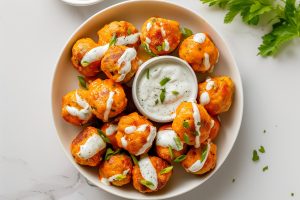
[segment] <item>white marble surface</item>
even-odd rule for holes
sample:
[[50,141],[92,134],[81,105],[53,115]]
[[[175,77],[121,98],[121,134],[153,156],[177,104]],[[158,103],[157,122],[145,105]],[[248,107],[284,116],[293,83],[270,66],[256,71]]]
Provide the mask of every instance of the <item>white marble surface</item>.
[[[50,103],[50,91],[52,76],[56,61],[62,47],[69,36],[82,22],[97,11],[120,1],[116,0],[107,0],[97,5],[78,8],[63,4],[58,0],[0,0],[0,53],[1,57],[0,72],[1,76],[0,111],[0,199],[53,199],[70,200],[93,199],[120,199],[90,185],[75,169],[69,162],[63,152],[58,142],[51,114]],[[223,25],[224,11],[208,8],[196,0],[172,0],[200,13],[224,36],[235,56],[243,79],[245,100],[244,117],[239,137],[228,159],[220,170],[209,181],[199,188],[177,198],[182,199],[221,200],[230,199],[300,199],[300,144],[300,134],[298,128],[300,121],[298,114],[300,110],[300,40],[294,41],[275,59],[271,58],[264,59],[256,55],[261,35],[270,27],[250,27],[243,24],[238,19],[230,25]],[[264,144],[267,153],[262,156],[260,161],[255,164],[251,161],[252,150]],[[269,165],[269,170],[263,173],[261,168],[265,165]],[[294,197],[290,197],[292,192],[296,193]],[[268,132],[263,134],[264,129]],[[233,184],[232,178],[236,180]]]

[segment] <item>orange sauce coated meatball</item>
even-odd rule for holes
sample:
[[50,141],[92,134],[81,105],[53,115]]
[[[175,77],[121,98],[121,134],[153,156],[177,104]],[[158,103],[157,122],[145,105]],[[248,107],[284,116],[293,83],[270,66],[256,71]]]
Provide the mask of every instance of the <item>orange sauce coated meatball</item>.
[[219,117],[212,117],[214,121],[214,122],[211,128],[209,137],[212,141],[213,140],[218,136],[220,129],[221,124],[218,118]]
[[102,160],[102,156],[105,152],[106,148],[106,144],[103,140],[98,134],[98,130],[96,128],[92,127],[87,127],[77,135],[75,139],[72,141],[71,146],[71,153],[77,163],[82,165],[93,166],[97,166],[100,162]]
[[188,62],[196,72],[203,72],[201,73],[207,72],[212,70],[218,61],[219,56],[219,52],[217,48],[212,41],[208,35],[204,33],[199,33],[194,35],[193,35],[185,39],[180,46],[179,51],[179,57]]
[[[125,83],[131,80],[131,79],[134,75],[138,69],[139,65],[138,63],[139,61],[136,50],[133,48],[129,48],[125,46],[111,46],[105,54],[101,62],[101,67],[102,71],[106,74],[107,77],[117,82]],[[125,60],[130,57],[130,61]]]
[[[178,134],[181,140],[190,145],[195,145],[198,143],[203,143],[208,139],[211,127],[212,121],[212,119],[203,106],[200,105],[195,103],[187,102],[183,102],[177,107],[176,112],[176,116],[172,124],[172,127],[174,131]],[[194,112],[197,113],[197,111],[194,111],[193,105],[193,103],[196,108],[198,108],[198,112],[200,116],[200,122],[195,121],[194,116]],[[197,126],[200,126],[200,133],[198,129],[197,131]],[[197,139],[199,140],[200,138],[200,141],[196,141]]]
[[73,65],[78,71],[80,73],[84,75],[85,76],[93,76],[97,75],[100,71],[100,66],[101,60],[98,60],[89,64],[89,65],[84,67],[81,65],[81,61],[85,54],[95,47],[99,46],[99,45],[89,38],[82,38],[84,39],[79,39],[74,45],[72,49],[72,56],[71,60]]
[[92,111],[96,116],[98,118],[104,121],[108,121],[108,119],[114,117],[122,112],[126,107],[127,103],[127,99],[122,86],[118,83],[113,82],[113,80],[109,79],[104,80],[98,79],[94,80],[89,86],[89,94],[88,101],[91,106],[92,110]]
[[[142,159],[149,159],[151,163],[147,166],[146,167],[137,165],[136,164],[133,168],[133,184],[134,188],[140,192],[144,193],[148,193],[157,191],[162,189],[166,185],[170,178],[172,174],[172,170],[167,173],[161,173],[162,170],[170,166],[167,162],[162,159],[158,157],[152,156],[147,157],[141,158],[140,163]],[[145,172],[146,174],[149,166],[150,164],[154,169],[156,173],[157,183],[157,187],[153,189],[151,189],[143,184],[142,185],[144,179],[146,178],[142,176],[141,170],[146,170]]]
[[106,137],[110,140],[110,142],[114,149],[117,149],[118,147],[117,141],[116,139],[117,127],[117,123],[113,122],[115,123],[107,122],[106,124],[105,122],[101,128],[101,130]]
[[118,186],[122,186],[126,184],[130,183],[132,175],[132,169],[133,167],[132,162],[130,157],[124,154],[116,154],[118,155],[113,155],[108,158],[108,159],[101,163],[99,170],[99,178],[101,182],[107,185],[114,184],[112,185]]
[[[206,160],[203,160],[205,155],[206,154],[203,155],[204,150],[205,152],[206,143],[205,145],[203,144],[202,143],[201,148],[194,148],[192,147],[188,152],[185,160],[181,162],[182,166],[186,169],[186,171],[191,173],[200,175],[206,173],[215,168],[217,159],[217,147],[215,144],[211,143],[210,144],[210,149],[207,156]],[[196,171],[191,171],[192,165],[196,163],[194,162],[198,162],[201,161],[202,159],[202,162],[205,162],[203,166],[200,170]],[[197,166],[193,169],[197,170]]]
[[144,153],[147,153],[151,147],[156,135],[156,127],[153,126],[151,122],[147,120],[144,116],[140,116],[138,113],[134,112],[126,116],[121,117],[121,118],[118,124],[118,132],[116,136],[117,141],[120,148],[124,148],[126,150],[130,153],[136,155],[140,155]]
[[85,124],[92,119],[93,115],[92,114],[91,108],[87,102],[86,100],[88,97],[88,91],[80,89],[67,93],[62,99],[62,109],[61,114],[64,119],[68,122],[74,125],[81,125]]
[[228,111],[232,103],[233,96],[234,92],[234,84],[230,77],[222,76],[221,77],[217,77],[209,79],[208,79],[204,82],[199,84],[198,97],[200,104],[202,104],[211,115],[217,115],[224,112]]
[[149,19],[143,24],[141,32],[141,42],[148,47],[150,51],[157,55],[164,55],[168,54],[172,52],[176,49],[180,42],[181,38],[180,26],[178,22],[176,21],[160,18],[152,17]]

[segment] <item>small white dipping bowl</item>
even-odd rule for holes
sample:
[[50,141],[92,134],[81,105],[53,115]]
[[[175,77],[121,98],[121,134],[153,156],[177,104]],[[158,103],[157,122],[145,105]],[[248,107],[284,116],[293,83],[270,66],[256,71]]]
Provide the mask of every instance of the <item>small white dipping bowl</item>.
[[[175,109],[173,114],[159,115],[150,111],[149,111],[142,106],[140,100],[138,96],[138,90],[140,83],[141,78],[147,73],[146,70],[156,66],[160,64],[169,63],[176,65],[181,67],[187,69],[193,79],[187,81],[189,81],[189,88],[191,91],[190,97],[187,101],[195,101],[197,97],[198,87],[197,78],[194,71],[193,70],[187,62],[177,57],[171,56],[158,56],[160,57],[155,57],[148,60],[140,66],[135,76],[132,87],[132,95],[134,103],[139,111],[141,113],[148,118],[153,121],[161,123],[172,122],[175,116]],[[145,92],[147,92],[146,89]]]

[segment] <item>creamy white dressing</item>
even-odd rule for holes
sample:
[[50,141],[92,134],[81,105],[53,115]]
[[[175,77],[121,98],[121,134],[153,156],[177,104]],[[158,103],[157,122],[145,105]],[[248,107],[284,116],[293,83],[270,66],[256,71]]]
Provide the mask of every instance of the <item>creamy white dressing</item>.
[[147,44],[150,44],[151,43],[151,39],[147,37],[146,36],[146,40],[145,40]]
[[135,155],[137,156],[142,154],[145,153],[146,150],[150,147],[151,147],[152,144],[156,136],[156,127],[150,126],[150,130],[149,134],[147,138],[147,142],[143,145]]
[[84,144],[80,145],[80,149],[77,155],[83,159],[88,159],[92,157],[106,147],[106,144],[101,137],[97,134],[94,134],[88,138]]
[[126,169],[128,170],[125,170],[121,173],[123,174],[117,174],[112,176],[108,178],[106,178],[102,177],[100,181],[104,184],[109,186],[111,182],[118,180],[118,177],[123,175],[125,176],[129,173],[130,169]]
[[77,117],[81,120],[88,120],[91,116],[92,114],[90,105],[83,99],[78,95],[77,90],[76,91],[75,95],[76,99],[76,102],[82,109],[79,110],[78,108],[70,106],[66,106],[66,109],[69,114],[73,116]]
[[121,139],[121,141],[122,147],[126,148],[128,144],[128,143],[125,136],[124,135]]
[[126,127],[124,131],[125,131],[126,134],[130,134],[135,132],[137,128],[135,127],[137,126],[130,126]]
[[194,147],[197,148],[201,147],[200,146],[201,132],[200,130],[201,126],[201,117],[198,107],[196,103],[192,102],[193,111],[193,115],[195,130],[198,133],[195,137],[195,143]]
[[106,131],[106,135],[109,136],[114,135],[112,134],[116,133],[117,129],[117,125],[111,124],[107,127]]
[[208,70],[211,66],[210,61],[210,57],[208,53],[204,53],[203,63],[204,63],[205,70]]
[[166,39],[164,39],[164,51],[169,51],[170,50],[170,46],[168,40]]
[[146,128],[150,125],[147,124],[143,124],[139,126],[136,130],[137,131],[142,132],[146,130]]
[[146,30],[149,31],[150,30],[152,26],[152,22],[148,22],[146,26]]
[[207,36],[203,33],[198,33],[194,35],[193,38],[194,41],[201,44],[205,41],[206,37]]
[[109,186],[110,184],[110,183],[107,178],[101,178],[100,182],[104,184],[105,185]]
[[123,45],[125,46],[131,44],[136,44],[134,43],[138,42],[140,35],[140,33],[136,33],[126,36],[122,36],[117,38],[116,41],[115,45],[119,46]]
[[211,130],[214,126],[215,125],[215,121],[212,119],[210,122],[210,132]]
[[108,49],[109,48],[109,44],[107,44],[105,45],[96,47],[90,50],[85,54],[81,60],[81,66],[85,67],[94,62],[97,61],[101,60],[105,53]]
[[203,167],[208,157],[210,150],[210,143],[208,143],[206,156],[205,157],[203,161],[201,163],[201,159],[200,161],[201,158],[194,163],[190,166],[187,170],[193,173],[195,173],[201,170]]
[[139,168],[142,176],[145,180],[149,181],[154,185],[148,187],[152,190],[156,190],[158,185],[158,179],[156,170],[153,165],[149,157],[147,156],[142,158],[141,158],[139,162]]
[[163,26],[163,23],[161,21],[160,25],[161,27],[160,28],[162,36],[165,37],[166,36],[166,32]]
[[114,91],[110,91],[109,96],[106,102],[106,108],[104,114],[104,119],[103,119],[105,122],[109,120],[108,119],[111,109],[113,102],[113,97],[115,93]]
[[210,78],[206,80],[207,84],[206,85],[206,90],[208,91],[212,89],[215,85],[215,84],[214,80],[213,82]]
[[[186,67],[174,62],[166,62],[164,63],[159,63],[150,67],[149,70],[149,80],[147,77],[147,73],[142,74],[140,78],[137,83],[137,98],[141,106],[147,113],[151,113],[155,119],[166,120],[175,117],[175,111],[181,102],[186,101],[194,101],[197,90],[191,82],[194,78],[192,72]],[[160,96],[162,92],[162,89],[165,89],[165,98],[163,102],[161,102]],[[165,85],[161,86],[160,83],[165,77],[170,79]]]
[[207,91],[203,92],[200,96],[200,104],[204,106],[205,105],[209,104],[210,101],[210,97]]
[[125,64],[123,66],[120,70],[119,68],[118,74],[120,74],[119,79],[118,77],[117,82],[123,81],[126,76],[131,70],[131,61],[136,58],[137,53],[135,49],[136,48],[127,48],[120,58],[119,58],[117,63],[120,68],[123,63]]
[[168,129],[164,130],[158,131],[156,139],[156,145],[159,146],[163,147],[167,147],[171,146],[171,148],[177,151],[178,151],[182,150],[183,146],[183,143],[179,140],[180,141],[180,145],[177,145],[176,142],[176,138],[178,138],[179,139],[177,135],[174,130],[170,129]]

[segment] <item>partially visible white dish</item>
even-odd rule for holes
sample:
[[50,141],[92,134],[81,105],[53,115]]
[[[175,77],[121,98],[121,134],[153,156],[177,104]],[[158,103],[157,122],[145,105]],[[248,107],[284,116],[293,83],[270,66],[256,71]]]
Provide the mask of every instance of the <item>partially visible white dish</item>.
[[85,6],[92,5],[103,1],[105,0],[62,0],[63,2],[69,4],[69,5],[78,6]]

